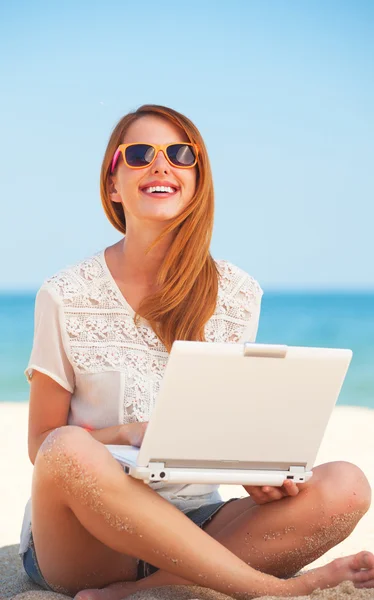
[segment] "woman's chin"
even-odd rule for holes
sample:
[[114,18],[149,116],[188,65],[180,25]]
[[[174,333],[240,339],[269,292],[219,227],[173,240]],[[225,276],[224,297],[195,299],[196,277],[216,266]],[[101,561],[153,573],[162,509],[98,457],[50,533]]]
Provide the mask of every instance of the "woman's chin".
[[178,210],[172,210],[166,207],[159,207],[158,210],[147,211],[141,214],[141,219],[148,221],[158,222],[163,223],[161,222],[169,221],[173,219],[179,215],[182,209]]

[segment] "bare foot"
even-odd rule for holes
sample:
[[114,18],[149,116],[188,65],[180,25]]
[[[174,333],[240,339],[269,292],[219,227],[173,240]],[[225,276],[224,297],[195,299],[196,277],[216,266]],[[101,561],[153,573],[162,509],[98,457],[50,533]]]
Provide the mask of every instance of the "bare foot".
[[119,582],[111,584],[105,588],[97,589],[86,589],[81,591],[75,596],[74,600],[122,600],[128,596],[138,591],[169,585],[197,585],[192,582],[175,575],[162,570],[158,570],[150,575],[139,580],[128,582]]
[[291,592],[295,592],[310,593],[318,588],[322,589],[335,587],[344,581],[351,581],[356,588],[374,588],[374,554],[367,551],[363,551],[358,554],[336,559],[325,566],[314,569],[309,572],[294,579],[287,581]]
[[109,586],[99,589],[86,589],[79,592],[74,598],[74,600],[121,600],[138,590],[136,582],[117,582],[119,583],[110,584]]
[[[355,555],[336,559],[327,565],[312,570],[296,578],[283,581],[284,585],[282,595],[287,596],[291,594],[298,595],[309,594],[316,589],[322,589],[335,587],[344,581],[352,581],[356,588],[374,588],[374,553],[363,551]],[[159,581],[156,573],[139,581],[115,583],[101,589],[89,589],[83,590],[76,595],[74,600],[121,600],[141,589],[163,585],[178,584],[197,585],[185,580],[165,581]],[[172,575],[163,573],[164,576],[173,578]],[[279,596],[279,590],[275,593]]]

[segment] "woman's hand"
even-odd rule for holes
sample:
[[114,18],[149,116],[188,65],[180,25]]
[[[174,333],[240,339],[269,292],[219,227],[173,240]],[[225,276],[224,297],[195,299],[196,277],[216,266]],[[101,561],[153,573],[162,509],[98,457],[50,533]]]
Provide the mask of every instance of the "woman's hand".
[[137,422],[133,423],[126,424],[121,426],[121,432],[122,444],[135,446],[140,447],[142,443],[144,436],[146,430],[149,422]]
[[285,497],[290,496],[297,496],[300,490],[297,485],[292,481],[286,479],[281,487],[263,486],[244,486],[246,490],[253,500],[259,505],[279,500]]

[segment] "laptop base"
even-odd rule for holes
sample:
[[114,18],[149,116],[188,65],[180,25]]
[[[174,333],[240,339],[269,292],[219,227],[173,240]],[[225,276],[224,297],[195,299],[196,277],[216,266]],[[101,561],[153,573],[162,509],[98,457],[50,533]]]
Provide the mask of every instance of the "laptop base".
[[304,483],[310,479],[313,475],[312,471],[306,471],[301,467],[292,467],[287,471],[254,470],[234,469],[207,469],[185,468],[166,468],[163,463],[151,463],[148,468],[124,463],[123,467],[126,472],[135,478],[143,480],[145,483],[156,482],[187,484],[227,484],[263,486],[265,485],[281,487],[286,479],[290,479],[296,483]]

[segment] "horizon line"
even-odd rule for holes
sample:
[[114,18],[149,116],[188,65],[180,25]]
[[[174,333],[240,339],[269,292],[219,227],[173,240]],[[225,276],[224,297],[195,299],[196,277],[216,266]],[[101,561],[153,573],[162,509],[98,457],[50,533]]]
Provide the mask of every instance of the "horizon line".
[[[290,293],[299,294],[343,294],[348,295],[369,294],[374,294],[374,287],[355,287],[354,289],[347,287],[297,287],[290,285],[291,286],[278,287],[272,286],[268,288],[265,284],[260,284],[265,294],[286,294]],[[0,295],[4,296],[7,295],[36,295],[40,287],[34,288],[0,288]]]

